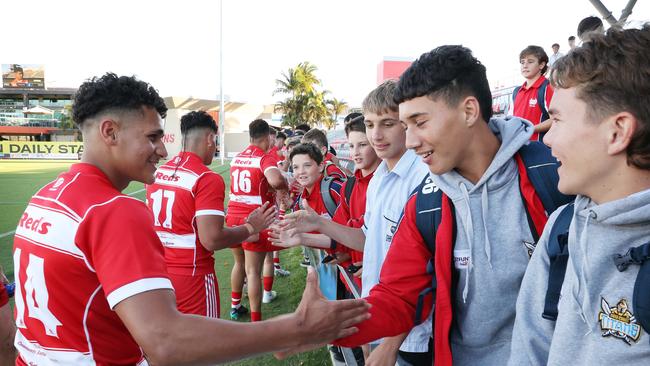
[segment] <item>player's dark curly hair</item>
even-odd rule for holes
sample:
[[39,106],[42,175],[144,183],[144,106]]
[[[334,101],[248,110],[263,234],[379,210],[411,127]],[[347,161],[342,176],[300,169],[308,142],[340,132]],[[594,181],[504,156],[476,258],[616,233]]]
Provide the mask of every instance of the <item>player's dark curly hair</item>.
[[431,51],[420,56],[400,77],[394,96],[395,102],[399,103],[422,96],[427,96],[432,99],[442,98],[449,105],[456,105],[463,97],[474,96],[478,101],[482,117],[486,122],[492,115],[492,98],[485,67],[480,61],[473,56],[471,50],[459,45],[446,45],[438,47]]
[[107,73],[100,77],[94,77],[88,80],[81,85],[75,94],[73,102],[72,113],[72,117],[77,126],[81,127],[85,121],[96,116],[100,113],[109,110],[137,111],[144,106],[154,108],[163,119],[166,116],[167,108],[163,100],[152,86],[145,82],[136,79],[135,77],[119,76],[113,73]]
[[302,143],[298,145],[291,151],[290,156],[290,160],[292,161],[294,156],[299,155],[307,155],[319,165],[323,160],[323,155],[318,147],[315,144],[307,142],[309,143]]
[[188,113],[181,117],[181,133],[184,135],[191,130],[197,128],[203,128],[210,129],[215,133],[219,132],[215,120],[207,112],[203,111],[193,111]]

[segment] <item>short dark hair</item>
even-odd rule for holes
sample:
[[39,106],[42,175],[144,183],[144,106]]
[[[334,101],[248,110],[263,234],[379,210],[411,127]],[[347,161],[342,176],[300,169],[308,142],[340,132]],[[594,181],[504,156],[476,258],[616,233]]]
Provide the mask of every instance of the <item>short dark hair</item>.
[[290,154],[290,160],[292,161],[294,156],[299,155],[307,155],[318,164],[322,163],[323,159],[323,155],[320,150],[317,146],[311,143],[301,143],[294,147]]
[[282,139],[286,140],[287,139],[287,135],[283,132],[282,131],[278,131],[276,135],[276,139]]
[[188,113],[181,117],[181,133],[184,135],[192,130],[197,129],[209,129],[216,134],[218,132],[218,128],[214,119],[207,112],[203,111],[193,111]]
[[312,128],[307,124],[303,123],[304,124],[300,124],[293,129],[298,130],[300,130],[306,133],[307,132]]
[[604,34],[595,34],[590,40],[558,60],[554,65],[551,75],[551,84],[556,88],[576,88],[576,96],[587,104],[587,118],[596,123],[618,112],[627,111],[636,117],[639,123],[626,151],[628,164],[650,171],[650,78],[646,77],[650,74],[650,23],[646,23],[642,29],[610,29]]
[[552,46],[552,49],[554,47],[558,47],[559,49],[560,45],[558,43],[554,43]]
[[80,128],[87,119],[95,117],[100,113],[108,110],[129,111],[140,111],[142,107],[149,107],[155,109],[162,119],[166,117],[167,108],[163,100],[151,85],[132,76],[118,76],[113,73],[107,73],[98,78],[94,77],[81,84],[74,97],[72,108],[72,119]]
[[548,69],[548,64],[549,60],[548,56],[542,47],[534,45],[530,45],[522,50],[519,55],[520,60],[528,56],[533,56],[537,58],[539,63],[545,62],[545,67],[541,70],[541,75],[545,74]]
[[249,124],[249,135],[251,139],[256,139],[264,137],[270,135],[270,126],[265,120],[261,119],[256,119]]
[[299,145],[301,142],[301,140],[299,136],[289,137],[285,142],[285,146],[286,145],[288,149],[295,146]]
[[601,19],[592,15],[581,20],[578,25],[577,32],[578,37],[582,38],[584,33],[589,32],[595,31],[603,28],[603,23]]
[[359,112],[353,112],[346,115],[346,117],[344,119],[344,124],[350,123],[353,120],[359,118],[363,120],[363,114]]
[[318,129],[314,128],[305,133],[305,134],[302,139],[302,141],[312,142],[313,143],[317,146],[328,148],[328,142],[326,134],[322,131]]
[[354,118],[350,122],[346,124],[344,129],[345,131],[346,137],[349,137],[350,132],[361,132],[365,134],[366,132],[366,127],[363,118]]
[[570,36],[569,38],[568,36],[568,41],[575,41],[575,36]]
[[480,61],[473,56],[471,49],[458,45],[446,45],[438,47],[431,51],[422,55],[404,72],[400,78],[395,95],[395,101],[399,103],[422,96],[428,96],[432,101],[440,97],[449,105],[456,104],[464,97],[473,95],[478,101],[483,119],[488,122],[492,115],[492,96],[486,74],[486,68]]

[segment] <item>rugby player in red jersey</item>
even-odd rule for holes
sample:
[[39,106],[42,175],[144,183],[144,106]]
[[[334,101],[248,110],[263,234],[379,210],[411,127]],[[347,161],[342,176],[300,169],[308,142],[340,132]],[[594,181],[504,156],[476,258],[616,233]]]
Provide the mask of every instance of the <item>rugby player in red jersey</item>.
[[174,292],[166,268],[162,246],[152,224],[154,218],[143,202],[121,193],[131,181],[153,184],[157,163],[167,155],[163,142],[163,122],[167,109],[154,87],[136,79],[109,73],[99,78],[94,78],[81,85],[74,98],[73,118],[84,136],[83,160],[38,191],[30,200],[16,230],[13,256],[16,281],[15,314],[17,328],[15,345],[19,353],[17,365],[52,364],[81,365],[101,364],[122,365],[166,365],[222,363],[262,353],[291,348],[309,348],[355,332],[354,325],[368,317],[368,306],[364,301],[328,302],[320,294],[314,273],[310,271],[302,301],[295,312],[260,323],[244,324],[182,313],[177,310]]
[[224,228],[224,205],[225,185],[222,177],[208,168],[212,162],[216,149],[217,125],[211,116],[204,111],[186,113],[181,119],[182,151],[156,170],[155,183],[147,186],[147,203],[153,214],[155,230],[163,245],[170,279],[175,290],[178,310],[185,313],[219,318],[219,297],[218,282],[215,274],[213,252],[240,243],[250,236],[258,233],[272,223],[275,217],[275,208],[267,203],[250,214],[244,224],[236,227]]

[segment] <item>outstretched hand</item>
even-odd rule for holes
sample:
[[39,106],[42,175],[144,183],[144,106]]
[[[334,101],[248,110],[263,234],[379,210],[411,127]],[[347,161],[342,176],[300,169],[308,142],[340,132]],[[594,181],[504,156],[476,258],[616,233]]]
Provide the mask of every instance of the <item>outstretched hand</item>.
[[280,224],[280,227],[285,230],[295,229],[297,233],[304,233],[314,231],[318,231],[321,218],[308,204],[307,200],[303,199],[301,202],[302,209],[286,215]]
[[254,234],[258,233],[267,228],[272,224],[275,218],[276,211],[275,206],[270,204],[269,202],[265,202],[262,206],[257,208],[250,213],[245,221],[253,226]]
[[309,266],[306,284],[302,299],[294,314],[297,318],[299,326],[304,332],[301,344],[294,348],[275,353],[276,358],[283,359],[296,353],[315,348],[339,338],[350,336],[358,331],[355,325],[370,318],[369,311],[370,305],[363,299],[329,301],[322,295],[318,285],[318,277],[314,269]]
[[273,230],[269,233],[269,237],[272,244],[280,247],[289,248],[301,245],[303,241],[300,233],[296,233],[295,229],[284,230],[276,226],[272,226]]

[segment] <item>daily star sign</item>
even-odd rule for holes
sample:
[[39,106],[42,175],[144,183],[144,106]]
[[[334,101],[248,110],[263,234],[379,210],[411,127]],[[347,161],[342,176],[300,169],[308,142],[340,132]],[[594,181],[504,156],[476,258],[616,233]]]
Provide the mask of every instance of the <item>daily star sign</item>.
[[11,159],[79,159],[83,150],[83,144],[80,142],[36,142],[14,141],[0,141],[0,158]]

